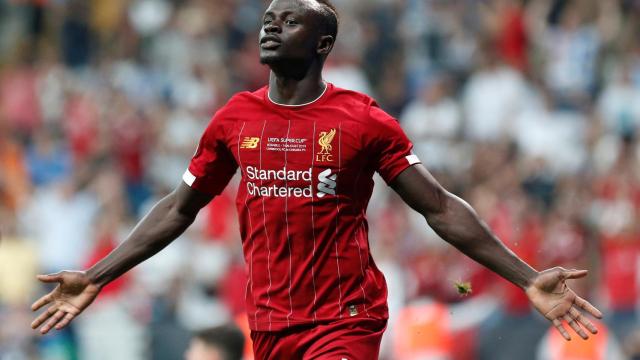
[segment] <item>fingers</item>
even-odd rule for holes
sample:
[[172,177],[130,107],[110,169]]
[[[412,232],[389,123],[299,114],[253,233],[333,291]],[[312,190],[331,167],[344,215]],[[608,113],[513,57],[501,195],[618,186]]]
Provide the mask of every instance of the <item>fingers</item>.
[[585,317],[585,316],[581,314],[579,310],[572,306],[569,312],[572,317],[593,334],[597,334],[597,329],[590,320]]
[[37,279],[41,281],[46,283],[61,282],[62,280],[62,274],[63,273],[59,272],[58,273],[42,275],[36,275]]
[[50,303],[53,299],[52,292],[48,294],[43,296],[33,303],[31,307],[32,311],[36,311],[42,307],[43,306]]
[[40,331],[41,334],[45,334],[52,328],[62,319],[65,317],[65,312],[60,310],[58,310],[50,319],[46,324],[46,325],[41,328]]
[[31,323],[31,328],[36,329],[37,328],[54,314],[56,313],[58,309],[56,305],[52,305],[46,311],[41,314]]
[[581,338],[585,340],[589,338],[589,337],[586,333],[580,326],[576,320],[569,314],[565,314],[563,317],[564,319],[569,325]]
[[69,324],[80,312],[79,310],[68,304],[55,304],[51,306],[31,323],[31,328],[36,329],[46,322],[46,323],[40,330],[40,334],[45,334],[55,327],[55,329],[60,330]]
[[572,340],[569,334],[562,324],[562,322],[557,318],[552,320],[553,325],[554,325],[564,338],[568,341]]
[[599,319],[603,318],[602,317],[602,313],[596,308],[587,301],[578,296],[576,296],[576,298],[574,302],[578,307],[586,311],[593,316]]
[[563,268],[562,274],[564,279],[575,279],[584,277],[588,274],[588,270],[564,270]]
[[60,330],[66,326],[72,321],[75,316],[74,314],[68,313],[67,313],[63,319],[55,326],[56,330]]
[[590,331],[593,334],[597,334],[597,329],[590,320],[585,317],[575,306],[572,306],[568,312],[562,316],[551,321],[566,340],[571,340],[570,335],[564,327],[560,319],[564,319],[568,324],[582,339],[587,340],[590,336],[584,331],[583,327]]

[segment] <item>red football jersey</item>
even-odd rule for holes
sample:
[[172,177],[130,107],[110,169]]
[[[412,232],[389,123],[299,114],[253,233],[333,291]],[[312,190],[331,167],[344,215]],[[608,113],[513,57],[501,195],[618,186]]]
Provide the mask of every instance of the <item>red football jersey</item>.
[[197,151],[182,179],[193,188],[216,196],[222,191],[239,167],[242,174],[236,200],[248,276],[246,300],[251,329],[259,331],[277,331],[291,326],[358,316],[385,320],[388,316],[386,300],[387,292],[385,281],[370,255],[365,211],[373,189],[372,176],[376,170],[388,184],[402,171],[419,161],[411,152],[412,146],[396,120],[381,110],[373,100],[366,95],[338,88],[329,83],[323,94],[316,100],[308,104],[292,106],[276,104],[269,99],[267,86],[253,93],[243,92],[236,95],[216,113],[202,136]]

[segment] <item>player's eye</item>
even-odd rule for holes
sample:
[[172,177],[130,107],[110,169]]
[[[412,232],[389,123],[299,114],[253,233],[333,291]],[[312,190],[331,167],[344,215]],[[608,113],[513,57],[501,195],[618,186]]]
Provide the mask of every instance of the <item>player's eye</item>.
[[286,25],[289,26],[293,26],[298,24],[298,22],[296,20],[292,19],[287,19],[285,22]]
[[263,25],[265,26],[271,23],[273,21],[270,19],[264,19],[263,21]]

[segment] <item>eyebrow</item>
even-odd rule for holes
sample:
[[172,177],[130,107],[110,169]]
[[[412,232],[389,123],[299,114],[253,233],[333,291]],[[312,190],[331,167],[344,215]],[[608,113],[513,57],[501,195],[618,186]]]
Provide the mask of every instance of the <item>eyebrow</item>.
[[[264,18],[268,16],[274,17],[274,19],[278,15],[274,12],[270,10],[266,12],[263,17]],[[287,16],[294,13],[294,11],[290,10],[285,10],[280,13],[280,16]]]

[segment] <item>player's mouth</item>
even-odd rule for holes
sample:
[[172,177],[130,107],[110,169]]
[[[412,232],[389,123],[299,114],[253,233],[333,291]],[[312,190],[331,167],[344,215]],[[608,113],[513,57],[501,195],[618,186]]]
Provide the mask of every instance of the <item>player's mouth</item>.
[[260,42],[260,46],[262,49],[269,50],[273,50],[277,48],[281,45],[281,43],[280,39],[275,36],[271,36],[267,35],[262,38]]

